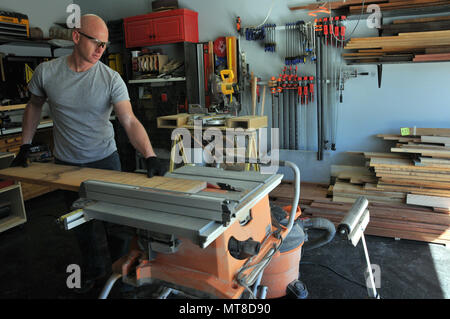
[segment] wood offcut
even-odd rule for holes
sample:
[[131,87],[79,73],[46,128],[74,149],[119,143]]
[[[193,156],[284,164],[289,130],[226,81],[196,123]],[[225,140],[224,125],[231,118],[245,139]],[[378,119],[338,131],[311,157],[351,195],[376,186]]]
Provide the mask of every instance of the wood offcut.
[[8,179],[51,187],[56,189],[60,189],[74,191],[78,191],[82,182],[88,180],[93,180],[137,186],[155,188],[165,190],[194,193],[206,188],[206,182],[156,176],[149,178],[144,174],[123,172],[108,170],[59,165],[51,163],[32,163],[27,167],[12,167],[0,170],[0,178]]

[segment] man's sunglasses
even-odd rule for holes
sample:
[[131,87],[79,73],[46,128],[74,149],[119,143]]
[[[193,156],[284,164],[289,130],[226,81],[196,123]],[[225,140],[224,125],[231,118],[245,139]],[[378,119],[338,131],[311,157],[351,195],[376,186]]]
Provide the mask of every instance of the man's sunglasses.
[[109,45],[111,43],[109,42],[103,42],[95,38],[85,34],[82,32],[80,31],[76,31],[82,35],[95,43],[99,49],[100,47],[103,48]]

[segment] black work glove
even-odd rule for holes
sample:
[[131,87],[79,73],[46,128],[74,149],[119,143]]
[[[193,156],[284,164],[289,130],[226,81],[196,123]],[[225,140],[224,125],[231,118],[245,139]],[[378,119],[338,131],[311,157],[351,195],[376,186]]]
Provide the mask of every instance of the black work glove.
[[149,178],[155,176],[163,176],[166,172],[167,170],[163,162],[159,160],[156,156],[154,156],[146,158],[147,171],[147,175]]
[[11,167],[21,166],[26,167],[28,166],[27,159],[29,155],[32,144],[24,144],[20,147],[20,151],[19,152],[11,163],[10,166]]

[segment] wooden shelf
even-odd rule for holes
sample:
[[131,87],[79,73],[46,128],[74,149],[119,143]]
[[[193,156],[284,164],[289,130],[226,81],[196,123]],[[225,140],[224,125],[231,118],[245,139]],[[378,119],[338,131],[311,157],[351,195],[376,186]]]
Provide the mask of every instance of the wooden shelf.
[[[67,44],[71,42],[67,40],[54,39],[40,40],[27,38],[23,37],[1,36],[0,37],[0,45],[6,44],[13,45],[27,46],[40,47],[66,48],[70,48],[74,45],[70,46],[60,45],[56,44],[58,40],[62,42],[61,43]],[[53,40],[53,44],[51,41]]]
[[[1,134],[4,135],[18,133],[22,132],[22,127],[16,127],[18,128],[3,129],[1,130]],[[41,121],[37,128],[38,129],[53,127],[53,121],[51,120],[44,120],[46,121]]]
[[[400,9],[392,10],[384,10],[381,7],[383,18],[397,17],[404,16],[408,16],[425,15],[450,12],[450,4],[444,4],[440,5],[424,7],[420,7]],[[362,16],[359,12],[354,14],[347,14],[347,20],[359,20],[357,19],[365,20],[373,13],[363,13]],[[365,11],[368,5],[365,5]]]
[[128,83],[133,84],[153,83],[166,82],[184,81],[187,79],[184,77],[176,77],[172,78],[165,78],[147,79],[129,80]]
[[10,202],[11,212],[9,216],[4,218],[0,219],[0,232],[2,232],[26,222],[26,215],[23,200],[22,192],[21,188],[20,183],[6,187],[0,189],[0,200]]
[[18,104],[16,105],[12,105],[0,106],[0,111],[7,111],[18,110],[25,109],[25,108],[27,104]]

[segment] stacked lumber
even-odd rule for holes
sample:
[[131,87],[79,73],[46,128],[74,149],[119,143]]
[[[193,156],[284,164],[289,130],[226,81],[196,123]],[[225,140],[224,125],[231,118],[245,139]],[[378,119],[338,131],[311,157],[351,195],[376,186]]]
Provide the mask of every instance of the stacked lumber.
[[[369,166],[374,168],[377,177],[379,178],[377,186],[384,189],[394,189],[408,191],[406,203],[411,204],[432,207],[438,210],[450,211],[450,129],[428,128],[403,128],[397,144],[390,151],[405,157],[401,159],[371,159]],[[413,137],[413,140],[404,141],[405,137]],[[388,136],[388,139],[393,140],[394,136]],[[386,135],[377,135],[385,139]]]
[[[445,6],[449,4],[448,0],[390,0],[383,3],[377,3],[381,10],[381,12],[393,11],[397,10],[420,9],[425,9],[428,7],[434,7]],[[355,15],[360,14],[363,9],[367,7],[366,4],[363,8],[362,4],[360,5],[355,5],[349,6],[348,15]]]
[[[370,214],[370,221],[366,229],[365,234],[392,238],[397,238],[421,241],[448,245],[450,242],[450,214],[440,213],[434,212],[428,209],[415,208],[413,209],[409,206],[398,204],[392,205],[375,203],[371,202],[368,207]],[[351,204],[343,203],[333,203],[317,202],[315,201],[308,207],[302,209],[303,216],[325,218],[333,222],[336,226],[340,223],[351,207]]]
[[362,155],[366,162],[366,167],[345,166],[333,165],[331,169],[332,182],[330,186],[330,192],[335,202],[352,202],[361,195],[366,196],[369,201],[381,203],[402,203],[429,207],[437,211],[450,211],[450,129],[403,128],[401,135],[383,134],[376,135],[388,141],[398,142],[390,149],[391,153],[367,152],[349,152],[355,155]]
[[[351,38],[344,48],[347,50],[353,50],[342,54],[347,63],[372,63],[377,62],[381,63],[388,62],[414,62],[437,61],[449,61],[450,45],[450,26],[449,29],[437,31],[419,32],[406,32],[393,36],[357,38]],[[432,47],[436,51],[429,51]]]
[[[361,0],[347,0],[343,1],[338,1],[330,2],[326,3],[325,7],[330,10],[340,10],[344,9],[348,11],[351,6],[358,6],[362,5],[363,1]],[[323,3],[313,3],[313,4],[289,7],[290,11],[303,10],[315,10],[324,5]],[[390,1],[388,0],[366,0],[368,1],[364,1],[365,5],[374,4],[388,3]]]
[[[450,243],[450,158],[442,157],[450,143],[450,129],[402,128],[399,135],[389,134],[380,134],[376,136],[397,145],[391,148],[391,152],[348,152],[354,155],[364,157],[367,166],[331,165],[331,184],[302,183],[299,202],[303,216],[327,218],[336,225],[340,223],[357,198],[364,195],[368,200],[371,219],[365,234],[387,237],[406,239],[445,244]],[[280,206],[292,205],[294,190],[292,183],[284,182],[269,194],[271,201]]]
[[340,13],[348,15],[358,15],[367,10],[365,9],[371,4],[377,4],[380,8],[382,12],[391,12],[397,10],[406,10],[411,9],[413,10],[439,7],[443,7],[449,4],[449,2],[445,0],[365,0],[367,1],[359,0],[347,0],[343,1],[331,1],[324,4],[322,2],[306,5],[288,7],[291,11],[300,10],[315,10],[324,5],[328,10],[339,10]]
[[[399,203],[380,203],[369,200],[370,221],[365,233],[371,235],[383,237],[404,239],[443,244],[450,244],[450,213],[446,212],[436,212],[429,208],[410,205]],[[329,195],[328,184],[302,183],[301,186],[299,205],[302,211],[302,216],[313,218],[317,217],[329,219],[337,227],[350,209],[353,204],[333,201]],[[270,198],[272,203],[281,207],[292,204],[294,189],[292,182],[287,181],[282,183],[270,193]]]

